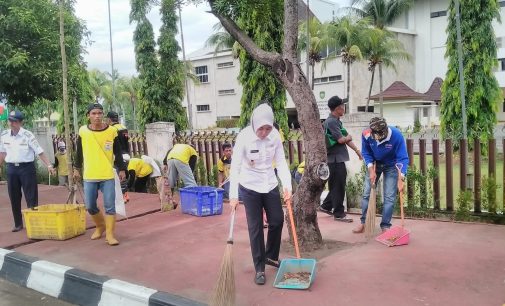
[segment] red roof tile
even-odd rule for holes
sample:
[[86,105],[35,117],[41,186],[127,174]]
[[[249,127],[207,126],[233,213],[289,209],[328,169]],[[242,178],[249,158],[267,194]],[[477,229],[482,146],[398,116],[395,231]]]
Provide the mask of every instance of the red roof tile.
[[[416,99],[425,100],[426,98],[425,94],[419,93],[413,90],[401,81],[396,81],[391,85],[387,89],[383,91],[382,95],[384,100],[395,100],[412,99],[412,98]],[[370,99],[375,100],[379,100],[379,93],[370,97]]]
[[441,88],[443,81],[440,77],[436,77],[433,81],[430,87],[426,93],[425,92],[426,97],[425,100],[429,101],[440,102],[441,100]]

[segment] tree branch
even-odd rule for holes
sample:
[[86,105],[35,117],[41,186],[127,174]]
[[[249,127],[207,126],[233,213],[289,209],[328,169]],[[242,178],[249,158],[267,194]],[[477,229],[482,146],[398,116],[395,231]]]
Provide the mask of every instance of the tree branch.
[[209,0],[209,3],[211,7],[211,13],[218,18],[222,25],[228,32],[247,52],[253,59],[266,66],[271,67],[281,59],[281,55],[275,52],[268,52],[258,47],[250,37],[240,29],[236,23],[228,17],[224,16],[217,12],[212,9],[213,1]]
[[297,0],[284,0],[284,34],[283,53],[283,57],[289,59],[295,63],[297,62],[297,56],[298,22],[298,5]]

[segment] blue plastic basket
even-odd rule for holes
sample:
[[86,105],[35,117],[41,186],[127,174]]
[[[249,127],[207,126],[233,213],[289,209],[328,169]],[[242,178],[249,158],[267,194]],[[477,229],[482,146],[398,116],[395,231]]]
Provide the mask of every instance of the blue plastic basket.
[[201,217],[203,216],[218,215],[222,214],[223,202],[223,195],[224,191],[223,189],[207,186],[197,186],[193,187],[187,187],[180,189],[181,208],[183,213]]
[[[316,269],[316,259],[283,259],[277,273],[276,277],[274,281],[274,287],[284,289],[308,289],[311,285],[315,277]],[[295,279],[284,280],[284,273],[299,273],[304,272],[310,274],[308,281],[302,281]]]

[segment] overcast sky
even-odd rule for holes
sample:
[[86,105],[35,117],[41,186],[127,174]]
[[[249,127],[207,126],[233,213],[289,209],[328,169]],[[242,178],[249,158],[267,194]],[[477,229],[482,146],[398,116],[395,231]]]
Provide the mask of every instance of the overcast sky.
[[[98,69],[104,71],[111,71],[108,17],[108,5],[107,0],[77,0],[75,7],[76,15],[85,22],[87,27],[91,34],[92,45],[87,47],[86,61],[89,69]],[[135,24],[129,25],[130,0],[110,0],[111,10],[112,35],[114,62],[114,68],[123,76],[130,76],[136,74],[133,40],[133,35]],[[206,12],[210,9],[203,4],[198,6],[190,5],[183,7],[182,12],[183,27],[186,51],[186,55],[203,47],[206,40],[212,33],[212,26],[219,21],[214,16]],[[159,7],[153,7],[149,17],[157,38],[161,22],[159,16]],[[336,0],[337,3],[347,4],[350,0]],[[180,45],[180,32],[177,38]]]

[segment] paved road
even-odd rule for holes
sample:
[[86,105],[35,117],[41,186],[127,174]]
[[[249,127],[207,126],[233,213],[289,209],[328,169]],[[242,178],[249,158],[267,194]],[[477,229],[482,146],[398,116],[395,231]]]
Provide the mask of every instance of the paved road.
[[18,286],[5,280],[0,278],[0,305],[3,306],[69,306],[74,305],[43,294],[37,292],[33,290]]

